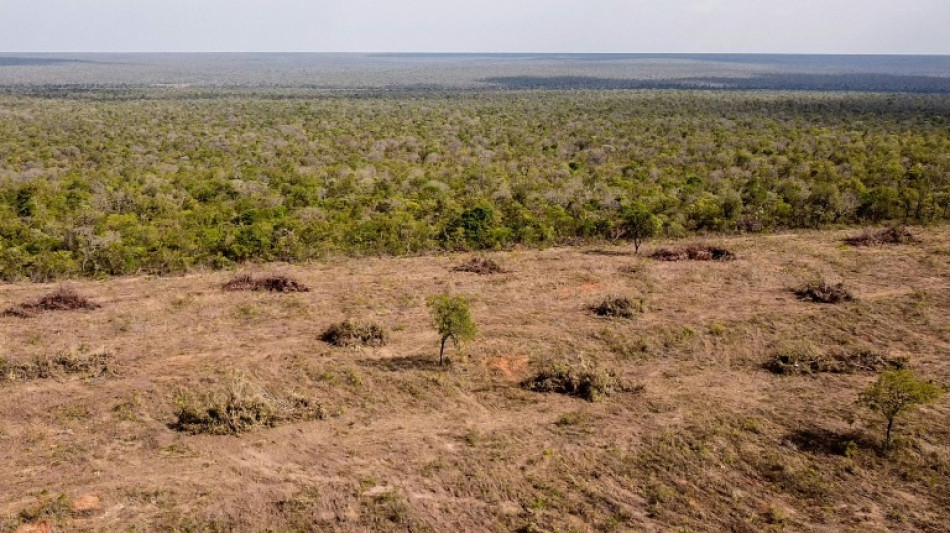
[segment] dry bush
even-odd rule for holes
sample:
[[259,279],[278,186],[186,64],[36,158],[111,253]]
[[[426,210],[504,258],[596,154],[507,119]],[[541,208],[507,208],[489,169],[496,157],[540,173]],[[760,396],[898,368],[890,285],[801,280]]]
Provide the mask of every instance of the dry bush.
[[303,284],[291,278],[281,275],[268,275],[256,278],[248,274],[238,274],[223,286],[224,291],[262,291],[286,293],[303,292],[309,292],[309,288]]
[[259,427],[273,427],[283,421],[323,419],[327,414],[321,405],[303,397],[280,398],[248,380],[243,374],[234,374],[224,385],[195,396],[183,390],[176,399],[177,408],[175,422],[170,425],[175,430],[191,434],[234,435],[251,431]]
[[458,272],[467,272],[485,275],[503,273],[507,272],[498,263],[491,259],[484,257],[472,257],[471,259],[453,268],[452,270]]
[[595,315],[603,317],[632,318],[638,313],[643,312],[644,303],[640,300],[635,300],[625,297],[608,297],[598,304],[589,306],[589,308]]
[[80,375],[84,377],[98,377],[106,375],[112,375],[116,373],[112,361],[112,355],[106,352],[98,352],[87,355],[70,352],[52,356],[38,356],[29,361],[20,362],[10,361],[0,356],[0,382],[7,381],[12,382],[56,378],[71,375]]
[[650,257],[657,260],[664,261],[727,261],[734,260],[736,257],[734,253],[726,248],[704,244],[696,244],[681,248],[661,248],[652,253]]
[[807,344],[793,344],[780,347],[772,358],[765,363],[764,367],[773,373],[787,375],[796,375],[822,373],[840,373],[875,372],[887,369],[897,369],[904,368],[907,364],[907,360],[903,358],[890,358],[876,351],[866,348],[849,351],[841,347],[837,347],[830,350],[824,351]]
[[521,383],[521,387],[534,392],[563,394],[577,397],[592,402],[602,397],[621,392],[642,392],[643,386],[628,386],[612,373],[598,369],[586,369],[578,370],[560,365],[553,365]]
[[875,246],[891,244],[909,244],[918,243],[921,241],[905,227],[901,226],[894,226],[882,230],[876,231],[867,230],[860,235],[847,238],[843,241],[848,245],[857,247],[864,246]]
[[385,345],[385,331],[379,326],[372,323],[365,323],[352,319],[348,319],[343,322],[331,325],[320,337],[322,341],[335,346],[356,346],[358,345],[376,347]]
[[854,299],[852,294],[845,288],[843,283],[832,284],[822,280],[816,280],[807,283],[793,290],[793,291],[799,299],[820,303],[834,304],[845,301],[850,301]]
[[100,305],[89,300],[70,287],[62,287],[34,302],[19,304],[8,309],[3,314],[7,316],[15,316],[23,318],[30,318],[41,312],[46,311],[89,310],[100,309]]

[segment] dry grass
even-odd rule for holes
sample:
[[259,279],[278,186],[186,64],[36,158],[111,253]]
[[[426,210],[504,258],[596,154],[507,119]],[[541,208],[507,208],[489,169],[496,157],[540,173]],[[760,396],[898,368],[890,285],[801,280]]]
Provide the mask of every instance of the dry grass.
[[[814,531],[942,531],[950,521],[950,399],[901,418],[895,451],[880,453],[881,422],[855,405],[856,395],[874,380],[881,360],[907,360],[917,374],[950,385],[950,227],[913,228],[923,241],[918,246],[841,247],[848,230],[721,238],[743,260],[727,262],[638,262],[638,269],[620,273],[634,259],[632,246],[608,256],[570,248],[491,254],[512,272],[498,277],[451,273],[463,256],[343,259],[279,268],[312,291],[282,295],[219,290],[230,276],[219,273],[74,282],[77,291],[107,305],[93,313],[40,313],[30,320],[0,316],[0,355],[18,367],[59,354],[109,354],[107,379],[86,379],[101,372],[95,364],[76,374],[54,364],[51,379],[21,379],[0,383],[0,531],[11,531],[25,523],[48,523],[55,531],[532,531]],[[638,395],[617,394],[592,403],[565,394],[540,394],[520,387],[556,362],[574,373],[606,369],[619,383],[645,386]],[[444,292],[467,295],[480,333],[443,368],[438,365],[439,340],[425,305],[425,296]],[[377,325],[388,333],[385,346],[359,350],[337,350],[316,338],[324,329],[349,317]],[[810,370],[845,365],[847,371],[780,377],[761,367],[793,339],[805,339],[824,360],[799,362]],[[843,281],[858,299],[846,305],[818,305],[799,300],[787,288],[816,277]],[[650,304],[635,320],[603,320],[584,307],[610,294],[643,296]],[[6,283],[0,287],[0,308],[38,299],[56,286]],[[94,493],[101,505],[78,514],[54,502],[61,495],[74,502]],[[246,375],[247,390],[229,391],[232,368]],[[188,408],[189,431],[177,431],[181,399]]]
[[642,301],[636,301],[627,297],[608,297],[599,303],[589,306],[589,309],[596,315],[601,317],[630,319],[636,316],[636,314],[642,312],[644,307]]

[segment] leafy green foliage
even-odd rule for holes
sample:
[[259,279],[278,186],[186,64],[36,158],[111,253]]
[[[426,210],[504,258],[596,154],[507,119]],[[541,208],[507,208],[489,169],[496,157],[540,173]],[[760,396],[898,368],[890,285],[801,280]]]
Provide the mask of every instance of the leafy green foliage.
[[911,370],[895,370],[884,372],[879,379],[860,394],[859,399],[860,403],[883,416],[887,424],[885,440],[885,448],[890,449],[892,440],[892,431],[895,421],[900,414],[937,401],[944,392],[942,388],[928,381],[918,379]]
[[460,342],[474,338],[477,332],[477,328],[471,318],[468,300],[462,296],[454,296],[447,294],[439,294],[430,297],[427,302],[432,316],[434,325],[441,337],[440,364],[444,361],[444,350],[446,341],[451,339],[457,348]]
[[197,266],[219,268],[247,261],[304,261],[332,254],[411,254],[440,249],[492,249],[517,245],[536,246],[630,238],[636,245],[660,233],[673,238],[696,232],[748,231],[891,222],[926,223],[950,219],[950,148],[950,96],[590,91],[580,92],[537,91],[494,93],[382,93],[358,96],[311,91],[183,91],[173,94],[143,90],[32,95],[14,92],[0,95],[0,237],[0,278],[45,281],[74,276],[181,272]]

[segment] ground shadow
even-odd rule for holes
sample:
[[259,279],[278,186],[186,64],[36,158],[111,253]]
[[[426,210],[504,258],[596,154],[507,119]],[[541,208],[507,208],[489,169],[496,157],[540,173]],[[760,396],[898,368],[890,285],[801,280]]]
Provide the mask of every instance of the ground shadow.
[[794,431],[785,436],[784,440],[792,444],[800,451],[816,454],[846,456],[850,448],[855,447],[859,449],[876,449],[878,445],[861,432],[855,431],[840,432],[816,427],[810,427]]

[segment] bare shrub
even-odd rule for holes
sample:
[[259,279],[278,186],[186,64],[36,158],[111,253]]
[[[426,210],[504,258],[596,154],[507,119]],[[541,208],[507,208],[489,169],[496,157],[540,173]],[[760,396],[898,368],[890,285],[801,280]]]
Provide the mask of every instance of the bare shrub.
[[695,244],[682,248],[662,248],[655,251],[650,257],[657,260],[674,262],[679,261],[727,261],[734,260],[736,257],[734,253],[726,248],[704,244]]
[[507,272],[499,264],[490,258],[482,257],[472,257],[472,258],[453,268],[452,270],[458,272],[467,272],[485,275],[503,273]]
[[303,284],[289,277],[281,275],[268,275],[256,278],[248,274],[238,274],[223,286],[224,291],[263,291],[284,293],[309,292],[309,288]]
[[622,392],[642,392],[643,386],[628,386],[612,373],[600,369],[584,370],[576,370],[560,365],[555,365],[547,369],[540,371],[536,375],[521,383],[522,388],[535,392],[564,394],[584,399],[592,402],[602,397]]
[[29,318],[35,316],[40,312],[47,311],[90,310],[99,309],[100,305],[86,298],[70,287],[61,287],[55,291],[33,302],[19,304],[8,309],[3,314],[7,316],[15,316],[23,318]]
[[334,324],[327,328],[320,337],[322,341],[335,346],[355,346],[359,345],[377,347],[385,345],[385,331],[379,326],[372,323],[364,323],[353,319],[349,319],[340,323]]
[[629,319],[633,318],[636,314],[643,311],[643,302],[639,300],[635,300],[625,297],[608,297],[598,304],[589,306],[589,309],[598,316],[605,317],[613,317]]
[[793,291],[799,299],[820,303],[834,304],[846,301],[850,301],[854,299],[852,294],[845,288],[843,283],[832,284],[822,280],[814,280],[803,285],[793,290]]
[[843,241],[848,245],[857,247],[866,246],[875,246],[891,244],[909,244],[918,243],[921,241],[904,226],[893,226],[882,230],[876,231],[867,230],[860,235],[847,238]]

